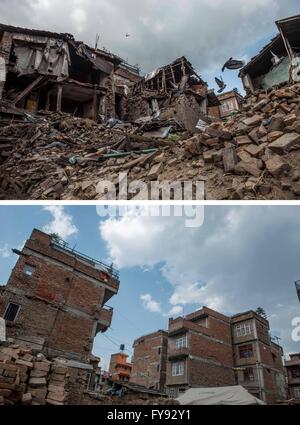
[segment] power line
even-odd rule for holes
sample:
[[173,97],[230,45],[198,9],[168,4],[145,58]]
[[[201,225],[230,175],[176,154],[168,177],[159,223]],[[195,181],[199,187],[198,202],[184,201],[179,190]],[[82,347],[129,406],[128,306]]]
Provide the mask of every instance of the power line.
[[122,313],[120,311],[117,307],[117,310],[115,307],[115,309],[121,317],[122,317],[126,320],[136,329],[143,334],[144,332],[144,330],[142,330],[134,323],[127,317]]
[[[114,341],[109,337],[106,335],[104,334],[102,335],[116,346],[119,348],[120,348],[120,344]],[[125,349],[125,351],[129,352],[131,355],[132,351],[131,350]]]

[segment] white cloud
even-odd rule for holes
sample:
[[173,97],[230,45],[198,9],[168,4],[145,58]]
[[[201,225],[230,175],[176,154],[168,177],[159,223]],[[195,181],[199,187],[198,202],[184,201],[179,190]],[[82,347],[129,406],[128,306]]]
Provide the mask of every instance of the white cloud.
[[3,245],[5,246],[0,247],[0,257],[5,258],[5,259],[10,257],[12,256],[12,252],[11,249],[8,244]]
[[149,311],[153,313],[160,313],[161,311],[161,307],[159,303],[153,299],[151,295],[149,294],[143,294],[145,295],[141,295],[140,298],[142,300],[144,308]]
[[62,239],[66,239],[71,236],[78,233],[78,228],[74,225],[72,216],[65,212],[64,206],[47,206],[42,209],[48,212],[52,215],[52,220],[47,224],[43,227],[43,231],[49,234],[55,233],[59,235]]
[[[134,210],[119,218],[113,218],[100,223],[101,238],[106,242],[111,259],[119,268],[132,267],[151,268],[159,266],[164,277],[171,285],[173,291],[169,298],[171,306],[186,306],[196,309],[205,305],[229,315],[263,306],[270,318],[271,326],[288,347],[292,347],[290,323],[295,309],[299,307],[293,282],[299,278],[299,263],[297,255],[300,249],[300,232],[299,207],[285,207],[255,206],[229,207],[206,207],[204,225],[200,228],[185,228],[185,219],[170,217],[146,217]],[[284,313],[280,314],[280,305],[285,306]]]
[[179,316],[183,314],[183,307],[179,305],[175,306],[166,314],[163,316],[169,317],[173,317],[173,318],[177,316]]
[[[248,45],[276,32],[274,20],[296,14],[297,0],[191,0],[187,1],[177,0],[128,0],[100,0],[96,2],[89,0],[29,0],[0,0],[0,14],[2,22],[31,28],[36,27],[59,32],[68,32],[94,46],[96,32],[100,33],[101,44],[133,63],[138,63],[146,73],[184,54],[191,60],[199,72],[203,73],[210,69],[219,68],[231,56],[243,57]],[[127,31],[132,35],[128,38],[124,38]]]

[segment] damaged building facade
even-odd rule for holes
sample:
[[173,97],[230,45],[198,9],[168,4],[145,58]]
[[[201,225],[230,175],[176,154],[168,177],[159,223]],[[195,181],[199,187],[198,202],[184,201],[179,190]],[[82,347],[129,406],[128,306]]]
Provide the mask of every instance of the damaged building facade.
[[[54,236],[49,235],[35,229],[21,251],[13,250],[19,257],[6,286],[0,288],[0,315],[6,322],[6,328],[7,338],[12,338],[17,345],[28,347],[44,355],[49,359],[57,357],[64,358],[71,369],[70,374],[76,388],[76,382],[79,377],[85,388],[100,360],[92,356],[93,342],[98,333],[105,332],[111,325],[113,310],[105,305],[119,291],[119,279],[117,271],[110,267],[70,248]],[[78,390],[77,397],[81,396],[83,392]]]
[[[0,29],[0,99],[7,100],[14,105],[32,112],[40,110],[51,111],[60,111],[87,118],[96,119],[100,116],[106,119],[115,116],[123,91],[115,84],[114,75],[117,68],[122,63],[122,59],[104,50],[93,49],[81,42],[76,41],[71,34],[60,34],[44,31],[19,28],[1,24]],[[126,73],[133,74],[132,70]]]
[[276,21],[276,23],[279,33],[248,63],[242,68],[239,75],[242,79],[244,87],[247,93],[253,93],[257,90],[262,89],[268,89],[282,83],[295,83],[300,82],[300,15]]

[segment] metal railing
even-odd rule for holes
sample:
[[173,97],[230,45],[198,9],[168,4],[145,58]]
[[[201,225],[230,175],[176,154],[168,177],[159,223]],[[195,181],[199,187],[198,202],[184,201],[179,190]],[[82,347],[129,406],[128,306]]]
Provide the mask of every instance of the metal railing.
[[81,259],[89,264],[93,267],[99,270],[107,273],[113,277],[114,279],[119,280],[119,270],[117,269],[112,265],[108,265],[104,263],[78,251],[69,247],[69,244],[61,239],[52,238],[52,246],[60,249],[65,251],[69,254],[74,256],[79,259]]

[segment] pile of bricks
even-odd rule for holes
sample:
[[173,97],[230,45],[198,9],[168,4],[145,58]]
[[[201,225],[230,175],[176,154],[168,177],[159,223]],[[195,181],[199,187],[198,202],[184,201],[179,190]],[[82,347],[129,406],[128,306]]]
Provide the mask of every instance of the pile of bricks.
[[5,346],[0,346],[0,405],[13,405],[17,404],[30,405],[43,405],[47,404],[54,405],[62,405],[66,403],[66,392],[65,388],[67,384],[68,374],[68,369],[64,359],[58,359],[48,360],[41,354],[34,354],[31,349],[13,345],[5,344]]

